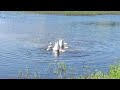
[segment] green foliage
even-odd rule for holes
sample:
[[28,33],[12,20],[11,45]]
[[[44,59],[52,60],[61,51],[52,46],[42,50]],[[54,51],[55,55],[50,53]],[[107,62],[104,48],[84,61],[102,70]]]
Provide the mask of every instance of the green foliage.
[[117,66],[110,66],[110,70],[108,74],[111,78],[116,79],[120,79],[120,64]]
[[[66,79],[120,79],[120,64],[116,66],[111,65],[109,71],[106,73],[100,71],[96,71],[92,73],[88,74],[84,76],[79,76],[77,77],[71,74],[68,78],[67,76]],[[66,64],[63,62],[59,62],[58,64],[57,62],[57,67],[53,70],[55,75],[60,76],[57,78],[62,79],[63,79],[63,76],[67,74],[67,69],[68,71]],[[23,79],[29,79],[33,78],[36,79],[40,79],[40,75],[36,70],[33,76],[31,74],[30,76],[30,71],[27,67],[26,69],[26,73],[24,75],[22,71],[19,71],[18,74],[18,78]],[[72,69],[73,70],[75,69],[71,67],[70,70]]]
[[40,77],[39,73],[35,70],[34,75],[30,74],[30,70],[26,67],[25,73],[24,73],[21,71],[18,72],[18,78],[21,79],[40,79]]
[[104,73],[100,71],[98,71],[95,73],[93,73],[87,76],[83,76],[78,79],[120,79],[120,64],[117,66],[115,66],[111,65],[110,67],[110,71],[109,69],[108,73]]

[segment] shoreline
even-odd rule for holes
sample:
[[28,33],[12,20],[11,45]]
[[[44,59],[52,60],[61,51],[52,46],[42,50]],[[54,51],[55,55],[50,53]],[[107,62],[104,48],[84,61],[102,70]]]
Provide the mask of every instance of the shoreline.
[[17,12],[22,12],[30,14],[45,14],[49,15],[47,14],[52,15],[59,15],[72,16],[88,16],[101,15],[120,15],[120,11],[19,11]]

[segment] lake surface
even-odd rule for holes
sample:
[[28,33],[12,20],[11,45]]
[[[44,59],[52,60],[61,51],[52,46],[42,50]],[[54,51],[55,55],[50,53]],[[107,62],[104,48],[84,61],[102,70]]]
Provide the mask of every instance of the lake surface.
[[[23,74],[26,74],[26,68],[28,68],[32,78],[33,76],[34,78],[34,72],[39,72],[40,76],[40,78],[58,78],[58,76],[54,74],[57,66],[59,62],[64,62],[66,65],[67,70],[67,74],[65,74],[69,76],[72,74],[76,76],[79,75],[84,75],[87,73],[97,70],[107,72],[111,64],[117,64],[117,60],[119,60],[120,56],[120,15],[107,15],[85,16],[72,16],[48,15],[32,14],[13,12],[7,12],[1,11],[0,14],[0,78],[18,78],[18,74],[20,70]],[[54,43],[57,39],[62,38],[68,43],[68,47],[69,47],[65,53],[61,54],[56,58],[53,53],[54,52],[48,51],[46,50],[49,43],[50,42]],[[69,67],[71,67],[75,68],[75,70],[69,69]]]

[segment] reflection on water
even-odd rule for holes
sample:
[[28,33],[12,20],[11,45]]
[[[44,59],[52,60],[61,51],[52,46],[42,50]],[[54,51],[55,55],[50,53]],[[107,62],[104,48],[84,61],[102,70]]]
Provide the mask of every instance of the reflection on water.
[[[101,70],[106,72],[107,71],[110,64],[114,64],[115,62],[113,61],[117,58],[120,58],[120,39],[119,41],[120,35],[120,16],[118,15],[111,15],[89,16],[64,16],[50,15],[28,14],[13,12],[1,12],[0,15],[0,69],[0,78],[14,78],[18,75],[18,71],[21,70],[23,71],[26,70],[26,65],[29,69],[31,74],[35,70],[40,71],[41,77],[42,78],[57,78],[54,75],[49,73],[50,76],[48,76],[48,69],[50,64],[52,65],[52,69],[56,69],[57,65],[60,67],[64,67],[68,68],[70,64],[70,66],[74,67],[79,71],[76,71],[77,75],[81,74],[80,75],[85,73],[87,71],[84,71],[83,66],[84,62],[89,65],[90,69],[88,70],[92,71],[94,70],[94,66],[96,66],[95,69]],[[59,39],[59,38],[63,38],[68,44],[69,42],[69,47],[66,52],[60,54],[47,51],[47,46],[50,41],[54,41],[52,43]],[[62,65],[62,64],[58,65],[58,61],[59,62],[63,61],[65,64]],[[71,74],[70,73],[70,72],[74,73],[73,71],[68,70],[67,75]]]
[[58,52],[53,52],[55,58],[58,58],[60,54],[60,52],[56,51]]

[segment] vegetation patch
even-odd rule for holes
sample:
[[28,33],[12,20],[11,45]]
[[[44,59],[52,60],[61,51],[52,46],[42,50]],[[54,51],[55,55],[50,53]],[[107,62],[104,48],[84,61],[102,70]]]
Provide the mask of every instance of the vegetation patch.
[[120,15],[120,11],[19,11],[21,12],[30,13],[43,14],[47,14],[60,15],[65,15],[69,16],[76,15],[74,16],[83,15],[81,16],[86,15],[110,15],[108,14],[116,15]]

